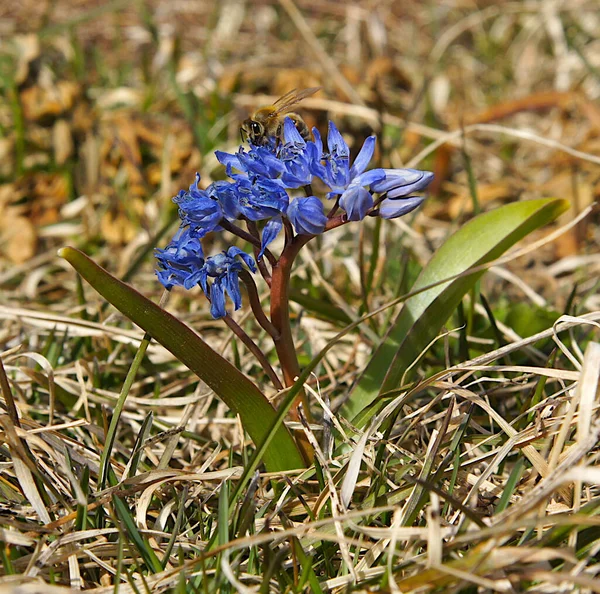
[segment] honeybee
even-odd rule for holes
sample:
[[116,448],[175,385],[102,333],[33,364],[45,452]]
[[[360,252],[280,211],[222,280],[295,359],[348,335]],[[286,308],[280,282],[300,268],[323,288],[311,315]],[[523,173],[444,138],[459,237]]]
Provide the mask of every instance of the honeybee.
[[281,97],[271,105],[261,107],[242,123],[240,130],[242,138],[246,137],[253,145],[263,146],[269,144],[269,139],[274,137],[279,144],[283,138],[283,124],[285,117],[291,118],[304,140],[310,140],[311,132],[301,116],[289,110],[303,100],[319,91],[322,87],[315,87],[302,90],[293,89]]

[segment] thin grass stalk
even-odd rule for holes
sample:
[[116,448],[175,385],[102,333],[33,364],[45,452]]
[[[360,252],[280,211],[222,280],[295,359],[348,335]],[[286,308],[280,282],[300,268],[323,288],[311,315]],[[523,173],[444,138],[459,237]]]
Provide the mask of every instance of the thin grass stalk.
[[145,334],[135,355],[124,382],[112,415],[111,419],[100,458],[98,484],[98,490],[104,489],[107,480],[110,463],[110,457],[113,449],[119,422],[127,397],[136,377],[151,340],[150,335]]

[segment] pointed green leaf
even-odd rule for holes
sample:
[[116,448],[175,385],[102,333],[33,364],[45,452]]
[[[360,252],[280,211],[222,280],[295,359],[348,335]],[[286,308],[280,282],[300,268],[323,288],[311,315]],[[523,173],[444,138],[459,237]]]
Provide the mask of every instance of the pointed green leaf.
[[[258,387],[235,367],[217,353],[189,327],[129,286],[117,279],[78,250],[66,246],[59,251],[59,255],[67,260],[84,279],[110,303],[162,345],[204,381],[229,407],[233,412],[239,414],[245,429],[258,446],[262,443],[276,418],[275,410]],[[305,467],[301,453],[292,436],[285,426],[281,425],[266,450],[263,459],[269,471],[279,471]]]
[[[482,275],[484,271],[479,271],[438,285],[409,298],[360,377],[341,413],[359,426],[377,411],[377,406],[365,410],[379,395],[398,387],[403,374],[439,332],[465,295]],[[533,230],[553,220],[568,208],[569,202],[559,199],[540,199],[529,201],[512,203],[478,216],[466,224],[450,237],[437,251],[421,273],[412,290],[415,291],[464,272],[473,267],[492,261]]]
[[156,574],[162,572],[162,566],[154,550],[150,544],[139,531],[131,514],[131,510],[120,498],[113,494],[112,499],[116,512],[126,531],[129,535],[133,543],[141,555],[149,570]]

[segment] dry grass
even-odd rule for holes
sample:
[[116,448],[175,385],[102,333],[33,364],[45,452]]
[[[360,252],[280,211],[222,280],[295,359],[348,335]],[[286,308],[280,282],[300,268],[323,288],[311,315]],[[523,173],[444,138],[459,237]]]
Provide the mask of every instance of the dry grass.
[[[595,0],[482,3],[359,2],[349,6],[331,1],[113,2],[98,6],[88,0],[1,5],[0,9],[0,289],[2,414],[0,418],[0,593],[72,591],[117,592],[313,591],[468,592],[599,592],[598,391],[600,364],[599,236],[594,205],[600,195],[600,10]],[[152,343],[129,392],[112,457],[111,487],[98,488],[99,463],[110,415],[143,335],[77,280],[55,249],[74,244],[158,302],[161,290],[153,274],[152,247],[165,244],[177,214],[169,199],[201,170],[204,184],[222,175],[211,151],[236,147],[240,119],[252,107],[291,88],[323,85],[323,95],[306,100],[306,119],[322,127],[329,117],[357,145],[374,129],[379,132],[379,160],[384,166],[434,169],[437,181],[430,200],[409,227],[405,221],[384,225],[378,237],[371,224],[335,231],[301,257],[296,270],[297,343],[307,361],[360,312],[381,306],[408,290],[419,269],[444,239],[474,213],[509,201],[548,196],[570,198],[573,209],[559,222],[564,232],[546,228],[530,237],[537,247],[505,259],[488,273],[444,334],[417,363],[419,382],[400,387],[370,425],[359,432],[334,414],[391,319],[387,312],[348,335],[328,353],[311,385],[316,424],[303,427],[317,446],[333,424],[334,447],[319,446],[316,466],[288,476],[256,475],[239,503],[230,509],[228,497],[254,448],[225,406],[163,348]],[[168,306],[250,376],[260,374],[252,358],[209,313],[198,293],[174,292]],[[370,294],[360,297],[375,236],[381,242]],[[328,314],[315,314],[314,301],[329,304]],[[484,295],[495,318],[481,305],[477,295]],[[237,321],[250,325],[243,310]]]

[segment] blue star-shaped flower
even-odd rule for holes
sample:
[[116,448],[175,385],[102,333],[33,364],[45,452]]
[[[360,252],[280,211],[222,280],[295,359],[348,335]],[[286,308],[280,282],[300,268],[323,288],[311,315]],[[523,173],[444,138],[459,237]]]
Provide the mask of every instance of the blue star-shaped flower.
[[289,118],[285,118],[284,123],[284,135],[285,143],[280,147],[278,156],[285,168],[282,174],[281,179],[282,184],[287,188],[292,189],[301,187],[310,184],[313,178],[311,163],[313,156],[318,154],[318,149],[311,148],[312,142],[307,143],[302,137],[298,131],[293,121]]
[[311,150],[312,154],[311,162],[312,172],[328,185],[331,190],[328,194],[328,199],[338,195],[340,205],[346,212],[349,220],[361,220],[373,205],[372,195],[365,188],[372,184],[385,180],[385,174],[382,169],[376,169],[365,171],[374,153],[376,137],[372,135],[366,139],[352,166],[350,164],[350,152],[348,146],[334,124],[330,121],[327,141],[329,153],[318,155],[322,150],[322,142],[319,135],[315,133],[315,148]]
[[409,213],[421,205],[425,199],[420,196],[412,196],[411,193],[423,191],[431,182],[434,176],[432,172],[410,169],[384,169],[385,179],[371,184],[371,190],[380,193],[386,193],[386,197],[379,206],[379,216],[388,219],[396,218]]
[[194,234],[201,237],[214,230],[220,230],[219,224],[224,215],[219,202],[210,196],[209,192],[200,189],[198,186],[200,179],[200,175],[196,174],[195,182],[189,187],[189,191],[180,191],[178,195],[172,199],[179,207],[179,214],[183,225],[189,225]]
[[252,146],[248,152],[242,146],[235,155],[216,150],[215,154],[220,163],[225,165],[227,175],[231,177],[235,168],[238,172],[258,176],[262,176],[269,179],[276,179],[284,172],[285,168],[283,164],[276,155],[273,149],[266,147]]
[[196,283],[189,284],[188,279],[204,265],[204,256],[201,242],[199,237],[193,235],[189,227],[181,226],[171,241],[165,249],[155,249],[155,256],[160,267],[155,271],[159,280],[169,291],[173,286],[183,286],[188,289]]
[[257,176],[253,177],[243,174],[233,174],[234,182],[215,182],[209,189],[209,193],[217,199],[228,219],[234,220],[242,216],[252,221],[258,221],[278,216],[286,210],[289,203],[289,197],[286,192],[277,181]]
[[[227,294],[233,303],[235,311],[242,306],[241,294],[239,286],[239,272],[243,270],[245,264],[252,272],[256,272],[254,259],[237,247],[230,247],[227,251],[207,258],[203,265],[194,277],[195,281],[199,283],[205,294],[209,297],[211,305],[210,311],[213,318],[218,319],[227,315],[225,307],[225,295]],[[209,287],[208,278],[212,279]]]

